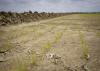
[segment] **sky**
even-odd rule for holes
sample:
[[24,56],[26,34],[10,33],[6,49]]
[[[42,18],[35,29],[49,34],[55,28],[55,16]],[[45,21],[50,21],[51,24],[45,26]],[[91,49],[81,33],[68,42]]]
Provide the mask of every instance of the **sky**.
[[31,11],[46,12],[100,12],[100,0],[0,0],[0,11],[11,11],[20,12],[27,11],[31,10]]

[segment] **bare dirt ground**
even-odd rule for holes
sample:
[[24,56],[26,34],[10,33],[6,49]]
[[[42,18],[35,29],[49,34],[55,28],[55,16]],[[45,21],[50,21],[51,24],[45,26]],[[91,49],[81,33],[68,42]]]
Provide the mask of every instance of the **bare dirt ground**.
[[22,24],[13,26],[0,27],[0,71],[100,71],[100,14],[72,14],[74,15],[69,15],[53,19],[41,21],[39,22],[34,22],[26,24]]

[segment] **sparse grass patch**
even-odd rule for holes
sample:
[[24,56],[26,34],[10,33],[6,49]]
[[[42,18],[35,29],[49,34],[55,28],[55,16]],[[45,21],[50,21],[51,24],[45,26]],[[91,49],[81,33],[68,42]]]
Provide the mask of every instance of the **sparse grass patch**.
[[50,50],[52,46],[52,43],[48,41],[45,45],[44,43],[44,47],[43,45],[42,48],[41,51],[42,49],[42,54],[44,54]]
[[92,13],[88,14],[79,14],[82,16],[99,16],[100,14],[100,13],[94,14],[90,14]]
[[19,64],[17,70],[18,71],[27,71],[27,66],[26,66],[23,64]]
[[96,33],[96,36],[100,37],[100,32],[98,31],[94,33]]
[[60,40],[63,34],[63,32],[58,32],[55,37],[54,43],[55,43]]
[[[47,40],[47,44],[46,42],[42,47],[41,52],[42,50],[42,54],[44,54],[50,50],[52,46],[53,43],[57,43],[61,38],[63,34],[63,32],[58,32],[55,36],[54,40],[52,42],[48,41]],[[64,29],[64,31],[65,31],[65,30]]]
[[86,47],[84,48],[83,49],[84,58],[87,60],[89,55],[89,48]]
[[15,44],[13,44],[9,42],[5,42],[1,44],[0,51],[6,51],[10,49],[15,47]]
[[83,51],[84,58],[87,60],[88,59],[89,51],[88,45],[87,45],[83,35],[80,30],[79,32],[81,44],[81,47]]
[[5,52],[10,49],[16,46],[14,45],[16,44],[10,43],[13,41],[9,38],[12,38],[11,32],[10,34],[7,29],[7,32],[6,30],[2,31],[4,30],[0,30],[0,51],[4,51]]
[[37,63],[37,57],[35,52],[32,52],[32,59],[31,63],[34,65],[38,64]]
[[11,71],[28,71],[27,68],[27,66],[23,63],[21,62],[17,64],[14,66],[15,67],[10,70]]
[[4,34],[6,32],[4,30],[0,30],[0,36]]

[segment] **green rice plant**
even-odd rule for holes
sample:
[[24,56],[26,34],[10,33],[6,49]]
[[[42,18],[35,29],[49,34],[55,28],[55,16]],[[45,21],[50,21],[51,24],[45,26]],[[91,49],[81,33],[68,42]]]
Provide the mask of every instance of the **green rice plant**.
[[23,64],[20,64],[17,69],[17,71],[27,71],[27,67]]
[[27,67],[24,63],[20,62],[21,63],[18,63],[15,65],[14,66],[10,71],[28,71]]
[[50,50],[52,46],[52,42],[51,44],[49,41],[42,47],[41,51],[42,49],[42,54],[44,54]]
[[32,52],[32,59],[31,63],[34,65],[38,64],[37,63],[37,57],[35,52]]
[[13,44],[8,41],[6,42],[4,42],[1,44],[0,51],[6,51],[13,48],[14,46],[15,48],[15,44]]
[[85,59],[88,59],[89,51],[89,49],[84,38],[84,37],[80,31],[79,32],[80,38],[82,50],[83,50],[83,54]]
[[83,48],[84,59],[85,58],[87,61],[89,54],[89,48]]
[[100,37],[100,32],[96,32],[96,36]]
[[55,43],[60,40],[63,34],[63,32],[60,32],[56,34],[54,42]]

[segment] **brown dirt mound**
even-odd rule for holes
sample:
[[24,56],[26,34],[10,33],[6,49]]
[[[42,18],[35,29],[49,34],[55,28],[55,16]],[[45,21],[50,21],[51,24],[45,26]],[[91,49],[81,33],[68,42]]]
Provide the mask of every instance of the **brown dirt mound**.
[[6,12],[2,11],[1,13],[0,11],[0,25],[5,26],[6,25],[13,24],[17,24],[27,22],[38,21],[39,20],[52,18],[62,16],[66,14],[67,13],[44,13],[46,12],[38,13],[37,11],[33,13],[32,12],[32,11],[22,13],[10,12]]

